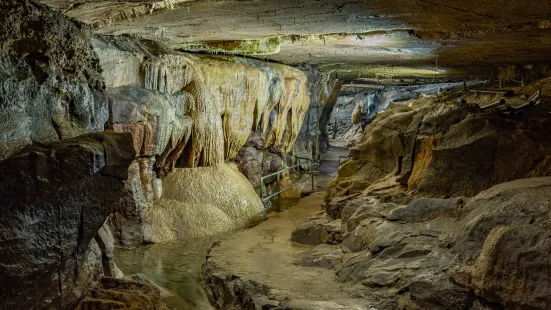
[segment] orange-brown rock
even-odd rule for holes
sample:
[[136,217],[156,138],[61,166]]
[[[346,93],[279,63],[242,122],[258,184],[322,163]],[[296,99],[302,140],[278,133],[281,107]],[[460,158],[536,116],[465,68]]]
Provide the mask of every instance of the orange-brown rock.
[[371,185],[393,174],[399,183],[418,194],[433,197],[473,196],[485,189],[497,184],[520,178],[551,175],[551,167],[549,157],[551,153],[551,137],[546,133],[551,132],[551,120],[543,114],[528,114],[514,118],[505,118],[494,112],[482,112],[468,105],[443,104],[435,100],[412,107],[396,107],[378,115],[374,122],[367,127],[361,144],[350,149],[350,160],[340,167],[337,177],[332,181],[327,191],[327,198],[359,193],[365,190]]
[[164,310],[169,309],[161,301],[160,292],[158,288],[151,284],[131,280],[103,277],[89,293],[87,297],[82,301],[76,309],[79,310],[105,310],[112,309],[135,310]]

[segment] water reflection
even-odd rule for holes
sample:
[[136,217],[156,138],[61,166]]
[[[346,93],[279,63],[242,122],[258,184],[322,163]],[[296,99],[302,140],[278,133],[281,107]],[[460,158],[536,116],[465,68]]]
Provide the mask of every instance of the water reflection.
[[115,255],[117,266],[127,275],[138,273],[142,273],[155,283],[168,290],[167,294],[163,294],[163,301],[172,309],[195,309],[206,310],[213,309],[210,305],[204,291],[201,278],[201,267],[205,259],[206,254],[212,243],[220,239],[220,236],[214,236],[191,240],[179,240],[151,245],[130,250],[117,249]]

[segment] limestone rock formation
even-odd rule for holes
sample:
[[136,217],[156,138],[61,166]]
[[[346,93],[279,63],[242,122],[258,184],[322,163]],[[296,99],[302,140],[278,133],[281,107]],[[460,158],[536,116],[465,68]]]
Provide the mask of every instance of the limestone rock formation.
[[[307,112],[306,112],[302,126],[293,146],[292,153],[295,157],[307,158],[316,161],[320,159],[321,135],[320,119],[326,103],[333,90],[333,86],[336,82],[329,74],[320,72],[316,67],[310,66],[299,66],[298,68],[306,74],[307,78],[307,86],[310,96],[310,104]],[[250,180],[254,187],[258,189],[260,186],[260,176],[277,171],[293,163],[291,158],[281,148],[266,146],[267,134],[257,131],[251,133],[246,143],[232,160],[236,162],[241,172]]]
[[155,201],[152,210],[152,221],[154,237],[156,242],[167,241],[179,238],[189,238],[213,235],[230,231],[244,226],[259,219],[263,210],[263,204],[247,179],[239,172],[234,164],[228,163],[210,167],[188,168],[177,168],[163,180],[163,194],[160,200]]
[[79,310],[93,310],[114,309],[137,310],[165,310],[168,308],[161,301],[160,292],[158,288],[151,284],[125,279],[119,279],[103,277],[76,309]]
[[[494,186],[472,198],[453,198],[445,199],[421,198],[405,204],[390,202],[371,196],[350,198],[339,216],[342,225],[343,241],[340,246],[323,244],[313,248],[302,246],[302,254],[296,255],[297,244],[293,248],[291,264],[272,263],[282,269],[266,274],[250,266],[260,257],[268,257],[272,253],[285,252],[287,246],[258,243],[264,248],[255,254],[243,255],[247,263],[246,267],[229,264],[223,255],[235,252],[227,248],[240,240],[229,239],[213,247],[203,268],[209,296],[218,308],[252,309],[275,307],[296,309],[376,309],[380,310],[457,309],[479,310],[516,309],[547,309],[550,303],[548,291],[551,281],[545,270],[551,255],[548,248],[551,243],[547,229],[550,220],[551,200],[551,177],[516,180]],[[318,244],[327,234],[321,227],[328,224],[325,219],[309,221],[298,227],[293,234],[292,240]],[[335,289],[343,295],[337,296],[331,291],[321,295],[304,290],[297,294],[280,280],[290,278],[299,281],[314,277],[321,283],[314,286]],[[335,274],[338,282],[331,279]]]
[[[98,37],[95,41],[108,88],[113,88],[130,85],[161,93],[165,98],[165,105],[172,106],[177,117],[188,116],[193,123],[189,142],[183,139],[185,133],[164,123],[172,123],[171,114],[167,114],[168,119],[159,120],[159,126],[166,128],[157,134],[156,153],[166,153],[156,165],[168,171],[176,165],[182,167],[212,166],[233,158],[245,143],[252,129],[261,129],[268,134],[266,146],[280,147],[286,153],[290,151],[302,125],[303,119],[309,105],[309,99],[306,87],[306,76],[300,70],[287,66],[229,57],[202,56],[176,52],[159,45],[121,38]],[[175,163],[181,153],[185,155],[179,163]]]
[[322,118],[328,117],[329,110],[325,107],[329,102],[328,100],[333,92],[334,87],[337,82],[330,74],[321,71],[315,66],[302,65],[297,67],[307,75],[307,88],[310,94],[310,105],[304,119],[303,125],[293,147],[293,155],[314,160],[319,160],[322,141],[323,130]]
[[[379,85],[345,84],[335,106],[336,110],[333,111],[329,124],[333,124],[328,127],[330,135],[337,139],[342,139],[348,142],[351,147],[357,144],[354,136],[359,130],[359,124],[362,119],[370,121],[379,113],[385,111],[390,104],[400,105],[407,104],[409,100],[420,98],[424,96],[437,94],[442,91],[458,89],[462,87],[463,83],[435,83],[437,84],[419,85],[402,85],[398,86],[386,85]],[[365,88],[358,86],[366,86],[375,90],[366,91]],[[468,85],[476,84],[476,80],[468,83]],[[370,81],[365,81],[360,78],[359,83]],[[350,117],[356,112],[355,117]],[[354,123],[351,118],[356,118]],[[336,123],[336,128],[332,127]]]
[[319,127],[322,131],[320,145],[321,143],[321,151],[324,152],[326,151],[329,145],[329,137],[327,129],[327,126],[334,107],[335,106],[340,92],[345,81],[342,80],[335,81],[331,90],[331,94],[328,96],[322,109],[322,113],[319,120]]
[[503,307],[514,309],[546,309],[550,302],[546,290],[551,282],[545,273],[530,271],[545,270],[551,242],[545,228],[549,220],[549,199],[551,178],[523,179],[497,185],[471,199],[419,199],[407,205],[386,203],[374,198],[359,198],[358,203],[350,201],[342,211],[342,221],[347,223],[342,248],[344,252],[342,261],[334,266],[340,280],[365,285],[369,297],[379,296],[377,309],[479,309],[476,305],[492,305],[488,309]]
[[265,148],[264,145],[266,135],[259,132],[252,132],[244,147],[243,146],[239,151],[236,157],[231,160],[236,163],[240,172],[244,174],[251,183],[255,189],[259,189],[261,177],[264,175],[281,170],[293,163],[291,155],[282,155],[280,150],[272,148]]
[[95,242],[105,240],[101,234],[94,239],[119,200],[127,175],[127,169],[135,155],[130,135],[105,132],[89,134],[56,142],[28,146],[12,157],[0,162],[0,191],[2,214],[0,221],[0,247],[3,254],[0,258],[0,271],[6,284],[0,287],[0,308],[5,309],[74,309],[89,287],[103,272],[112,273],[114,266],[109,264],[109,257],[101,257],[109,254],[109,250],[105,250],[106,244]]
[[316,218],[308,221],[300,225],[292,232],[291,239],[293,241],[303,244],[315,245],[328,243],[331,244],[338,244],[342,240],[341,229],[341,221],[340,219],[332,221],[323,217],[321,218]]
[[[174,168],[214,166],[234,158],[254,185],[258,188],[260,175],[270,170],[271,162],[282,161],[283,154],[290,152],[297,138],[310,102],[306,77],[302,71],[286,66],[236,58],[195,55],[177,52],[157,43],[125,37],[95,37],[94,44],[104,71],[110,102],[110,128],[118,132],[130,132],[133,136],[137,157],[130,169],[130,176],[125,188],[125,194],[116,213],[109,219],[116,241],[123,246],[135,246],[153,241],[151,226],[155,191],[162,192],[158,187],[163,182],[159,179],[170,173]],[[258,152],[266,150],[274,154],[265,157]],[[263,136],[261,140],[249,143],[257,137],[253,133]]]
[[506,119],[492,112],[482,112],[471,106],[465,105],[446,104],[431,100],[429,103],[411,107],[400,106],[381,113],[377,117],[366,129],[361,144],[350,149],[350,159],[340,167],[337,177],[333,180],[327,193],[329,198],[369,191],[373,184],[386,180],[394,179],[409,190],[426,197],[440,197],[474,196],[479,192],[497,184],[520,178],[551,175],[551,167],[548,154],[551,154],[551,140],[547,134],[551,129],[551,122],[547,116],[541,114],[520,116],[516,118]]
[[172,96],[134,86],[122,86],[115,88],[109,88],[108,92],[110,99],[110,125],[115,132],[127,132],[132,134],[135,150],[137,155],[129,170],[129,181],[125,184],[124,196],[119,205],[116,212],[110,217],[110,223],[119,244],[126,246],[133,246],[152,242],[151,221],[151,205],[154,199],[154,182],[157,176],[155,162],[164,162],[169,153],[164,151],[167,146],[170,150],[176,146],[171,141],[186,143],[190,137],[192,124],[190,118],[176,108],[181,107],[182,96]]
[[6,0],[0,3],[0,85],[0,125],[0,161],[17,152],[32,141],[45,142],[70,138],[91,131],[103,131],[108,118],[108,104],[97,56],[90,45],[91,33],[89,28],[78,22],[69,19],[58,11],[32,1]]

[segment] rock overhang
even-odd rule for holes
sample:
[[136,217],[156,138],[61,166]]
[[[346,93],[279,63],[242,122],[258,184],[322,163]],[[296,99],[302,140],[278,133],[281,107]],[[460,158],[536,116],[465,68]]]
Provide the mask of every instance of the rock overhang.
[[456,3],[442,0],[384,1],[331,0],[327,1],[207,1],[197,0],[129,1],[122,3],[106,0],[96,1],[43,0],[42,2],[62,10],[65,14],[91,25],[96,33],[114,35],[127,34],[160,41],[178,50],[246,55],[291,64],[306,63],[318,65],[325,71],[347,71],[359,76],[371,76],[384,75],[393,70],[398,77],[421,77],[469,75],[490,75],[493,68],[503,65],[547,63],[551,37],[551,4],[545,1],[513,2],[502,0],[463,1]]

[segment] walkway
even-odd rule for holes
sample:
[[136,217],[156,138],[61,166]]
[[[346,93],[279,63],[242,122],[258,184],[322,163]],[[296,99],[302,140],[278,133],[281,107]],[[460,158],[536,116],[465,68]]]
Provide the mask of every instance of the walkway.
[[348,149],[341,145],[333,145],[332,143],[329,149],[326,154],[322,154],[320,161],[319,174],[316,178],[316,191],[325,191],[327,186],[337,173],[339,165],[338,162],[340,156],[348,156]]
[[[313,247],[299,244],[290,241],[291,233],[296,226],[304,222],[311,214],[323,211],[321,206],[323,201],[324,191],[319,191],[301,200],[296,206],[285,211],[270,214],[269,219],[258,225],[245,231],[238,232],[212,249],[210,261],[222,274],[267,285],[270,289],[270,299],[285,300],[284,305],[291,308],[319,310],[328,309],[368,309],[365,300],[350,298],[354,293],[354,287],[334,281],[335,275],[331,269],[297,265],[296,261],[304,259],[304,253]],[[320,167],[320,174],[318,179],[324,186],[328,183],[331,175],[337,171],[338,165],[338,157],[343,154],[343,148],[334,148],[323,157]],[[328,246],[328,251],[340,251],[337,246]]]

